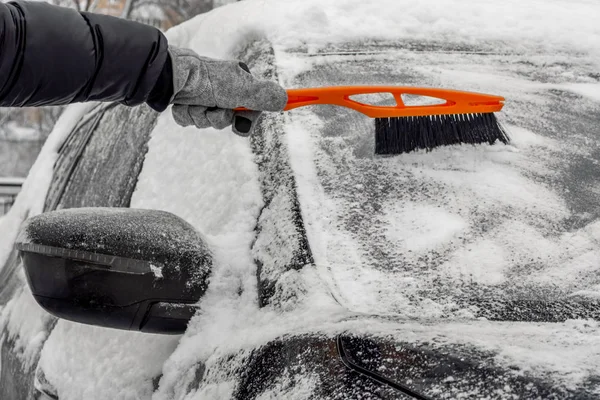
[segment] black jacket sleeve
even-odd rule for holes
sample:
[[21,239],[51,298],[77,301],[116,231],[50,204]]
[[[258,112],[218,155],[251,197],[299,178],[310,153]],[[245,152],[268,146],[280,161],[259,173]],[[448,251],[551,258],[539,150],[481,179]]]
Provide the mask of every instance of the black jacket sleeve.
[[40,2],[17,1],[9,4],[0,3],[0,106],[20,107],[25,106],[60,105],[91,100],[100,101],[117,101],[127,105],[135,105],[145,102],[158,111],[164,111],[173,92],[167,40],[158,29],[142,24],[113,17],[77,11]]

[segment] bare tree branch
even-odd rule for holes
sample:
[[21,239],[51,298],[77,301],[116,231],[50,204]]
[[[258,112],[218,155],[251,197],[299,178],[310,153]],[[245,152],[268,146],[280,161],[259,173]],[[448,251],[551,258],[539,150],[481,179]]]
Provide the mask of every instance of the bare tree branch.
[[121,16],[123,18],[124,18],[128,19],[130,16],[133,9],[133,6],[136,1],[137,0],[126,0]]
[[94,11],[96,10],[99,2],[99,0],[93,0],[89,9],[89,10],[93,12]]

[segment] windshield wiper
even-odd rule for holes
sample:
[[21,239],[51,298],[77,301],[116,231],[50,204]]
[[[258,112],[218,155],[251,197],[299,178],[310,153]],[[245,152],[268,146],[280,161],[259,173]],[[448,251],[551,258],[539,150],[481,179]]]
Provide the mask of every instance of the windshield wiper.
[[432,400],[431,398],[417,392],[406,386],[393,381],[378,374],[362,367],[352,362],[347,356],[341,335],[338,335],[336,339],[336,345],[338,353],[343,364],[348,368],[364,376],[377,382],[391,387],[407,395],[419,400]]

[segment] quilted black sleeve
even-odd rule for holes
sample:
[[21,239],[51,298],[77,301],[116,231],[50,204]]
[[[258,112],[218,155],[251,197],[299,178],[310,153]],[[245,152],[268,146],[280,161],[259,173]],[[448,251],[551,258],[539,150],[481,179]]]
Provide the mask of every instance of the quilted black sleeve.
[[168,42],[158,29],[146,25],[109,16],[77,11],[40,2],[16,1],[8,4],[0,3],[0,106],[14,107],[50,105],[59,105],[92,100],[99,101],[116,101],[128,105],[135,105],[146,102],[159,111],[164,110],[170,97],[169,89],[172,84],[168,60]]

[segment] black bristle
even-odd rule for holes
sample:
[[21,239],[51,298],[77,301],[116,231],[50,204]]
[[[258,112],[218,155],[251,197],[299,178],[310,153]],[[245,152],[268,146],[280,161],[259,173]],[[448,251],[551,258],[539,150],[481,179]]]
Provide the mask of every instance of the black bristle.
[[397,154],[406,153],[420,149],[429,150],[442,146],[458,144],[478,144],[487,143],[492,144],[498,141],[508,145],[510,140],[506,132],[493,113],[477,113],[473,114],[462,114],[414,117],[382,118],[375,118],[375,154]]

